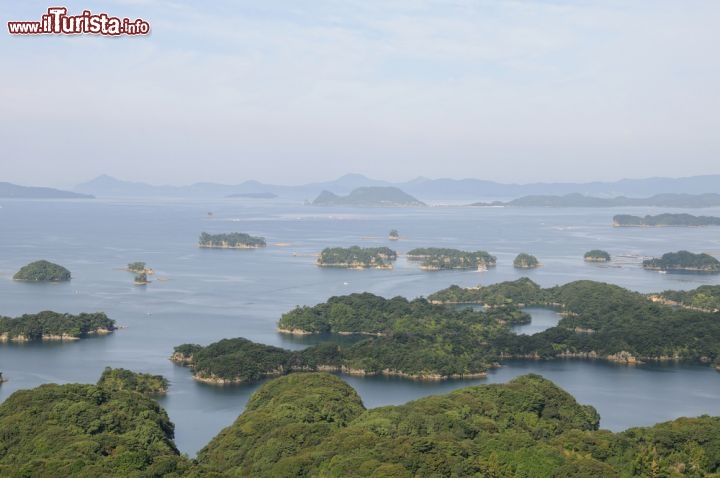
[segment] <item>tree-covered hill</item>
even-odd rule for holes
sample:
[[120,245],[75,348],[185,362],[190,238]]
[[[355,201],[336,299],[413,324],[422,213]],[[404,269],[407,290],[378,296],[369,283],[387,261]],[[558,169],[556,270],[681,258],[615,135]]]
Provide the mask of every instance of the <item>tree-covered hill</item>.
[[38,260],[24,266],[13,276],[13,280],[33,282],[54,282],[69,281],[71,278],[71,272],[63,266],[44,260]]
[[524,375],[504,384],[478,385],[394,406],[366,410],[356,392],[336,376],[320,373],[299,373],[268,381],[253,394],[244,412],[205,446],[192,461],[178,454],[173,439],[173,426],[164,410],[148,396],[101,381],[96,385],[47,385],[14,393],[0,407],[0,476],[11,478],[79,477],[181,478],[268,477],[453,477],[534,478],[717,477],[720,470],[720,417],[683,418],[645,428],[633,428],[618,434],[598,429],[600,419],[594,407],[578,404],[572,396],[539,375]]
[[34,389],[15,392],[0,407],[0,476],[11,478],[75,477],[79,478],[110,477],[182,477],[191,463],[180,455],[173,441],[174,426],[157,402],[137,392],[100,385],[69,384],[65,385],[43,385]]

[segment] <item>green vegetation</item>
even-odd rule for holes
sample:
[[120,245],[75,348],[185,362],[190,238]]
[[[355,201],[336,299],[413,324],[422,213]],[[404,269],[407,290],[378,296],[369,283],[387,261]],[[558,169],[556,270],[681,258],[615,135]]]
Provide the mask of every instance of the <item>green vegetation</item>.
[[368,335],[368,337],[348,345],[337,345],[330,340],[300,351],[291,351],[255,343],[242,338],[222,340],[204,348],[190,343],[176,348],[171,360],[179,364],[192,366],[196,379],[213,383],[238,383],[299,371],[316,370],[336,370],[354,374],[374,374],[399,375],[422,379],[436,379],[483,374],[497,358],[489,348],[480,346],[510,332],[509,325],[529,322],[529,316],[515,307],[497,307],[484,312],[461,310],[431,304],[422,298],[410,301],[401,297],[387,299],[367,293],[330,298],[327,302],[311,307],[300,307],[282,316],[278,327],[285,333],[319,333]]
[[589,251],[584,254],[584,260],[587,262],[610,262],[611,258],[610,254],[603,250],[595,249],[590,251]]
[[597,429],[599,418],[595,408],[578,404],[573,397],[537,374],[519,377],[507,383],[468,387],[444,395],[427,397],[403,405],[364,410],[353,390],[335,377],[318,374],[299,374],[274,380],[262,386],[251,399],[245,412],[229,427],[224,430],[198,454],[197,465],[189,475],[196,477],[244,476],[261,477],[317,476],[322,477],[418,477],[451,476],[560,478],[581,477],[613,478],[636,476],[649,477],[716,476],[720,459],[720,420],[714,417],[684,418],[647,428],[635,428],[618,434]]
[[399,240],[399,233],[396,229],[392,229],[389,233],[388,238],[390,240],[394,240],[392,241]]
[[353,246],[349,248],[327,248],[322,251],[317,261],[317,265],[323,267],[362,268],[373,268],[388,269],[393,267],[390,261],[397,260],[397,253],[387,247],[365,248],[361,248],[358,246]]
[[72,278],[69,270],[57,264],[44,260],[40,260],[28,264],[22,267],[13,277],[14,280],[36,282],[51,282],[68,281]]
[[587,196],[577,193],[572,193],[563,196],[545,195],[531,195],[522,197],[506,202],[496,201],[489,203],[475,203],[470,206],[490,206],[495,207],[499,206],[514,207],[625,207],[629,206],[695,208],[720,206],[720,194],[713,193],[699,194],[668,193],[655,195],[645,198],[630,198],[623,196],[612,198],[604,198]]
[[593,407],[580,404],[566,392],[539,375],[524,375],[507,383],[466,387],[444,395],[426,397],[401,405],[366,410],[356,392],[338,377],[320,373],[298,373],[272,380],[262,385],[251,397],[243,413],[204,447],[193,462],[179,455],[172,438],[174,427],[164,410],[152,399],[125,386],[129,383],[143,383],[142,378],[114,380],[116,373],[105,371],[113,380],[102,380],[96,385],[47,385],[14,393],[0,407],[0,476],[11,478],[70,476],[80,478],[101,477],[214,478],[227,477],[393,477],[472,476],[500,478],[531,477],[535,478],[716,477],[720,471],[720,417],[683,418],[646,428],[633,428],[618,434],[598,429],[600,418]]
[[496,257],[484,251],[467,252],[455,249],[441,248],[419,248],[413,249],[407,252],[407,259],[413,261],[421,261],[421,269],[426,270],[469,269],[484,269],[496,266]]
[[419,206],[427,206],[423,202],[395,187],[362,187],[354,189],[348,196],[339,196],[328,191],[322,191],[320,195],[312,202],[312,205],[319,206],[353,206],[376,207],[396,207]]
[[65,314],[49,311],[45,311],[35,314],[26,314],[18,318],[0,317],[0,341],[31,341],[47,339],[66,339],[81,338],[96,333],[107,333],[116,329],[115,322],[103,313],[82,313],[78,315]]
[[520,253],[516,257],[513,262],[513,266],[516,268],[527,269],[536,268],[540,266],[540,264],[536,257],[532,255],[524,253]]
[[0,407],[0,476],[11,478],[40,477],[174,477],[185,476],[191,462],[179,455],[173,440],[174,426],[163,409],[152,399],[134,391],[115,387],[117,380],[98,385],[69,384],[65,385],[43,385],[35,389],[15,392]]
[[481,304],[493,307],[500,305],[514,305],[518,307],[539,306],[552,305],[551,297],[533,281],[527,278],[521,278],[517,280],[472,288],[462,288],[456,285],[436,292],[428,296],[428,300],[434,303],[455,304]]
[[97,384],[97,385],[109,390],[116,391],[124,390],[127,391],[132,391],[147,395],[162,394],[166,393],[168,389],[169,383],[163,376],[140,373],[136,373],[126,369],[121,368],[113,369],[107,366],[103,372]]
[[204,248],[226,248],[237,249],[258,248],[267,246],[264,237],[257,237],[242,233],[213,234],[213,235],[204,232],[200,234],[199,243],[199,247]]
[[680,360],[710,363],[720,357],[720,322],[715,314],[671,307],[651,300],[645,296],[614,285],[589,281],[578,281],[544,290],[526,278],[521,280],[472,289],[464,289],[454,286],[431,295],[430,299],[437,302],[468,302],[489,304],[516,304],[552,306],[561,310],[563,316],[557,326],[531,336],[508,333],[495,336],[489,345],[499,357],[527,357],[548,358],[568,356],[605,358],[610,360],[630,363],[640,360]]
[[712,312],[716,312],[720,311],[720,285],[705,285],[689,291],[675,291],[669,290],[657,295],[660,300],[665,301],[673,305],[677,305],[692,309]]
[[720,262],[714,257],[704,253],[697,254],[682,250],[677,252],[664,254],[660,259],[656,258],[643,261],[643,268],[650,270],[666,271],[671,272],[687,272],[710,273],[716,273],[720,272]]
[[647,214],[645,217],[628,215],[617,215],[613,217],[613,225],[617,227],[649,227],[676,226],[693,227],[715,225],[720,225],[720,218],[708,216],[696,216],[689,214],[674,214],[666,213],[653,216]]

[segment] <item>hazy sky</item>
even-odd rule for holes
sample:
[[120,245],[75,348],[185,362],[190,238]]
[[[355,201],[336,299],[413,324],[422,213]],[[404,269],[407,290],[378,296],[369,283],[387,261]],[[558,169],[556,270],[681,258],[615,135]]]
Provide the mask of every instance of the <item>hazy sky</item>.
[[[404,180],[416,177],[473,177],[503,181],[618,179],[622,177],[679,176],[720,173],[720,1],[714,0],[524,0],[350,0],[216,1],[164,0],[66,1],[2,0],[0,10],[0,179],[25,184],[69,186],[103,173],[126,179],[179,184],[200,181],[236,183],[249,179],[288,184],[329,179],[354,171],[380,179]],[[58,2],[77,15],[83,10],[149,21],[153,32],[148,37],[54,36],[10,36],[5,22],[37,19]]]

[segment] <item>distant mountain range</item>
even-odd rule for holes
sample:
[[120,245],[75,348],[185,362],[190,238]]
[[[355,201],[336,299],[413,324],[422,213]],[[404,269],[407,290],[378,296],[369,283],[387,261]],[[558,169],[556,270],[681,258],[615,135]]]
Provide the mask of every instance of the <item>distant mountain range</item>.
[[377,187],[363,187],[357,188],[352,191],[346,196],[340,196],[328,191],[323,191],[312,203],[312,205],[319,206],[354,206],[387,207],[426,206],[423,202],[395,187],[381,186]]
[[43,187],[32,187],[22,186],[6,182],[0,182],[0,198],[45,199],[67,199],[80,198],[89,199],[94,197],[91,195],[84,194]]
[[349,174],[332,181],[311,183],[293,186],[266,184],[251,180],[232,185],[205,182],[182,186],[158,186],[145,183],[124,181],[104,175],[79,185],[73,189],[77,192],[102,197],[124,196],[149,197],[161,196],[172,197],[195,197],[218,198],[234,195],[261,194],[268,197],[272,194],[284,199],[312,200],[325,190],[338,195],[345,195],[359,187],[394,187],[423,200],[463,200],[469,202],[495,198],[509,199],[532,195],[564,195],[573,193],[604,198],[623,196],[633,198],[646,197],[665,193],[684,194],[720,193],[720,175],[711,175],[677,178],[625,179],[613,182],[506,184],[478,179],[435,179],[419,178],[406,182],[394,183],[373,179],[357,174]]

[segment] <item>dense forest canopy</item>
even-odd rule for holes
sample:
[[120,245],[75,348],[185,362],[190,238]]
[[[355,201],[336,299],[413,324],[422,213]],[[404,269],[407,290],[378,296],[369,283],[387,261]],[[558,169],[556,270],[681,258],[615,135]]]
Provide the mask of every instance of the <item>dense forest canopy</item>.
[[174,442],[174,426],[158,403],[145,395],[118,385],[115,372],[107,372],[97,385],[68,384],[64,385],[47,384],[34,389],[15,392],[0,407],[0,476],[11,478],[30,477],[174,477],[185,476],[191,463],[179,454]]
[[429,248],[416,248],[407,252],[407,258],[412,261],[420,261],[422,269],[429,270],[460,269],[474,269],[492,267],[496,266],[496,257],[491,255],[485,251],[476,251],[472,252],[446,248],[439,248],[431,247]]
[[51,282],[68,281],[72,278],[69,270],[62,266],[45,260],[38,260],[22,267],[13,277],[14,280],[36,282]]
[[682,251],[666,253],[660,258],[654,258],[643,261],[643,268],[650,270],[655,270],[673,272],[693,272],[716,273],[720,272],[720,261],[708,254],[704,253],[694,253],[684,250],[680,250]]
[[362,248],[358,246],[352,246],[348,248],[335,247],[333,248],[325,248],[321,253],[316,263],[322,267],[366,268],[392,268],[391,261],[397,260],[397,253],[387,247],[378,247]]
[[196,378],[213,382],[242,382],[304,370],[322,370],[328,368],[349,373],[403,375],[415,378],[440,378],[484,373],[496,357],[489,348],[480,345],[492,341],[493,337],[508,333],[510,325],[530,322],[529,316],[515,307],[500,307],[481,312],[468,309],[460,310],[430,303],[422,298],[410,301],[401,297],[387,299],[368,293],[329,298],[327,302],[311,307],[300,307],[282,316],[279,326],[282,331],[289,332],[368,335],[368,337],[350,344],[336,344],[330,339],[301,351],[291,351],[254,343],[242,338],[222,340],[206,347],[190,344],[176,347],[172,360],[192,367]]
[[251,248],[266,247],[266,240],[262,237],[251,236],[250,234],[236,232],[220,234],[209,234],[203,231],[199,238],[199,247],[216,248]]
[[500,357],[534,357],[549,358],[563,356],[595,357],[621,361],[646,360],[684,360],[708,363],[716,361],[720,356],[720,317],[716,314],[700,311],[674,308],[651,300],[646,296],[614,285],[584,280],[544,289],[526,278],[515,281],[468,289],[452,286],[429,296],[433,302],[462,303],[544,305],[560,309],[563,315],[557,326],[531,336],[510,333],[496,337],[491,346]]
[[336,376],[322,373],[299,373],[272,380],[262,385],[251,397],[242,415],[210,441],[192,461],[179,454],[173,439],[174,426],[158,403],[127,384],[143,384],[143,375],[108,370],[96,385],[46,385],[14,393],[0,407],[0,476],[11,478],[42,478],[51,476],[96,477],[218,478],[227,476],[272,478],[296,476],[389,477],[480,476],[500,478],[643,477],[714,477],[720,470],[720,417],[683,418],[644,428],[633,428],[616,434],[599,428],[600,418],[594,407],[580,404],[566,392],[539,375],[524,375],[507,383],[465,387],[446,394],[427,397],[401,405],[366,410],[357,392]]
[[76,338],[80,338],[96,332],[103,332],[115,330],[115,321],[109,318],[103,313],[82,313],[75,315],[50,311],[44,311],[34,314],[26,314],[16,318],[4,317],[0,316],[0,336],[5,336],[5,340],[25,340],[30,341],[41,340],[50,336],[57,337],[64,336]]

